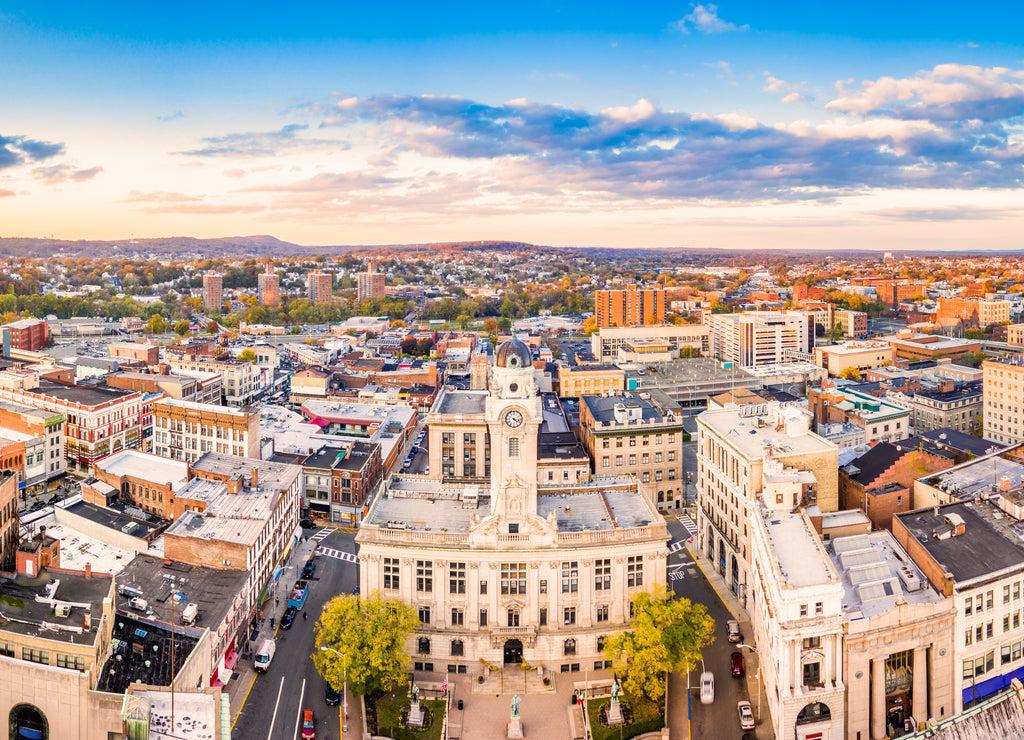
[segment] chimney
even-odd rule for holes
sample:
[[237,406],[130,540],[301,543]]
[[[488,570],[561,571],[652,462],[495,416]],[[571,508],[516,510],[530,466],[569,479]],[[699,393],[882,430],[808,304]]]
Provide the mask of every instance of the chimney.
[[251,487],[256,488],[259,483],[259,472],[258,466],[253,465],[251,475]]
[[241,477],[236,475],[231,477],[226,483],[227,487],[227,492],[230,494],[236,494],[240,493],[242,485]]
[[91,578],[92,574],[92,567],[91,562],[87,562],[85,566],[85,577],[87,578]]
[[83,621],[83,628],[87,631],[91,629],[91,610],[87,608],[84,612]]

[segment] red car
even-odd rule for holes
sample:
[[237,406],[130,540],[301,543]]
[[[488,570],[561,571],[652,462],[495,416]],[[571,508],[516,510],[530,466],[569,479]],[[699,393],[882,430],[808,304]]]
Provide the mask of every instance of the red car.
[[745,673],[743,657],[741,652],[738,651],[731,654],[731,669],[733,677],[743,677]]
[[302,731],[301,736],[303,740],[314,740],[316,735],[315,730],[315,722],[314,711],[311,709],[305,709],[303,712]]

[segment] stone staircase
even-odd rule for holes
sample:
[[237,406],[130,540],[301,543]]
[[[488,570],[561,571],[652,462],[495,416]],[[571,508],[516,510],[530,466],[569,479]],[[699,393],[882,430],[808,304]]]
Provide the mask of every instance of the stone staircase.
[[471,682],[473,694],[494,695],[509,695],[548,694],[556,692],[557,684],[556,675],[547,670],[543,672],[550,680],[548,685],[544,684],[540,669],[524,670],[517,664],[499,666],[497,670],[492,670],[482,665],[476,675],[485,677],[482,683],[475,676]]

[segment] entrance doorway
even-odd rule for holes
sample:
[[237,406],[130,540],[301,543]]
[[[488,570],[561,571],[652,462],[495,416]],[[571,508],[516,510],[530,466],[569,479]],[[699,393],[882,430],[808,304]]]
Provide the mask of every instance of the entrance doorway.
[[520,664],[523,660],[523,646],[521,641],[517,639],[507,640],[504,646],[504,664]]
[[28,704],[20,704],[12,708],[9,715],[9,737],[13,740],[48,740],[48,729],[46,719],[36,707]]

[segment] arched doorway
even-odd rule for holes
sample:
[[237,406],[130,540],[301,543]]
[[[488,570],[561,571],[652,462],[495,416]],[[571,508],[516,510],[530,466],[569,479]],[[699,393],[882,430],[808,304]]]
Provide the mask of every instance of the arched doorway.
[[34,706],[27,704],[18,704],[13,707],[9,716],[9,740],[48,740],[48,724],[43,714]]
[[517,639],[507,640],[504,646],[504,664],[518,664],[523,662],[523,645],[521,641]]
[[724,542],[724,540],[719,540],[719,560],[717,569],[721,575],[725,576],[726,570],[726,552]]
[[796,720],[796,725],[826,721],[830,721],[831,715],[829,707],[825,704],[820,702],[816,702],[807,705],[801,709]]
[[709,560],[713,562],[714,560],[714,539],[713,528],[708,524],[707,537],[707,555]]
[[732,555],[731,562],[731,589],[733,593],[738,595],[739,591],[739,574],[738,561],[735,555]]

